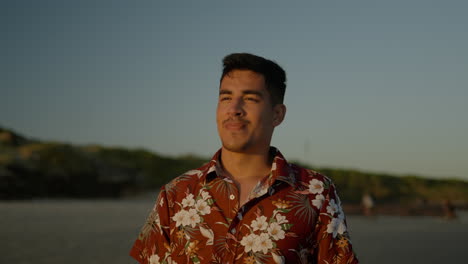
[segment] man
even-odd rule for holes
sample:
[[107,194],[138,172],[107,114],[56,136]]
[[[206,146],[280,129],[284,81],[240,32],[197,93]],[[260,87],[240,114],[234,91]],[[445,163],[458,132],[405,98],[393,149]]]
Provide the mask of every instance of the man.
[[224,67],[220,82],[217,112],[217,126],[222,145],[211,161],[199,168],[181,175],[162,187],[155,205],[130,253],[139,263],[351,263],[358,263],[351,246],[340,201],[331,180],[320,174],[288,163],[280,152],[269,144],[275,127],[282,123],[287,109],[283,103],[286,77],[284,70],[274,62],[251,54],[242,53],[227,55],[223,61]]

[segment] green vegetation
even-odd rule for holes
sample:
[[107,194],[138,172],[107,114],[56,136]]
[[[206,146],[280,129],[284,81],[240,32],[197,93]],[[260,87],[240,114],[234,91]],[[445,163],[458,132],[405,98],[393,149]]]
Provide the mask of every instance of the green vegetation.
[[147,189],[156,189],[174,177],[192,168],[197,168],[207,160],[191,156],[186,156],[175,158],[161,156],[142,149],[131,150],[122,148],[115,148],[92,145],[88,146],[74,146],[67,144],[52,142],[43,142],[27,139],[10,130],[0,128],[0,199],[10,199],[42,197],[118,197],[125,194],[135,193]]
[[[98,145],[81,146],[52,142],[42,142],[26,138],[10,130],[0,128],[0,199],[19,199],[41,197],[116,197],[133,194],[144,190],[157,188],[186,171],[200,166],[209,159],[192,156],[174,157],[163,156],[141,149],[129,149],[97,146]],[[468,182],[455,179],[446,180],[434,179],[412,176],[394,176],[387,174],[368,173],[354,170],[323,168],[312,168],[331,178],[338,187],[342,200],[351,203],[359,203],[363,193],[369,193],[380,202],[410,202],[419,200],[426,201],[440,201],[444,199],[449,199],[455,201],[468,201]],[[305,167],[311,167],[304,164],[299,164]]]
[[403,175],[397,176],[384,173],[372,173],[349,169],[323,168],[312,167],[306,164],[302,164],[299,162],[292,162],[304,167],[312,169],[321,173],[332,179],[339,192],[340,198],[348,203],[360,203],[363,194],[368,193],[380,203],[392,203],[407,204],[417,202],[439,202],[447,199],[452,201],[463,202],[468,202],[468,182],[458,179],[436,179],[410,175]]
[[393,203],[395,202],[407,204],[414,201],[441,201],[447,199],[454,201],[468,201],[468,182],[460,180],[454,179],[445,180],[424,178],[410,175],[406,176],[394,176],[386,174],[369,173],[352,170],[323,168],[316,170],[332,178],[339,191],[341,198],[347,202],[356,203],[360,202],[363,193],[368,193],[381,203]]

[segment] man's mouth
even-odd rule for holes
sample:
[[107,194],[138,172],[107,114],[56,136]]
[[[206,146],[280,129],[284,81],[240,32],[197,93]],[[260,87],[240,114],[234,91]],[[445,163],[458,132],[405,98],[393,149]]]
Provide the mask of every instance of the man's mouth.
[[236,121],[232,120],[226,120],[223,125],[228,130],[240,130],[244,129],[248,122],[243,120]]

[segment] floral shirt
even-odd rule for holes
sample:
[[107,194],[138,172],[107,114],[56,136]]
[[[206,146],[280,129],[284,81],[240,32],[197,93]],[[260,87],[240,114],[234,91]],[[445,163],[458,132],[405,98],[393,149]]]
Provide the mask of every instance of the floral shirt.
[[154,207],[149,216],[131,250],[130,255],[142,264],[175,263],[243,263],[247,264],[260,263],[358,263],[348,236],[345,217],[334,186],[330,179],[314,171],[305,169],[288,163],[279,151],[271,148],[276,154],[272,164],[271,173],[258,183],[243,206],[239,208],[239,191],[232,179],[223,175],[219,160],[221,151],[218,151],[210,162],[195,170],[189,171],[162,187]]

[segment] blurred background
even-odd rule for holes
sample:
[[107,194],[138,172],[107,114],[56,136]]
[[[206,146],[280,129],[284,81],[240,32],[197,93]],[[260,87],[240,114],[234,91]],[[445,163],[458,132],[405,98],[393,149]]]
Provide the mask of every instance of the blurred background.
[[464,1],[399,0],[391,1],[171,1],[23,1],[3,1],[0,10],[0,75],[0,263],[133,263],[127,254],[156,197],[158,188],[174,177],[207,161],[221,147],[214,124],[222,57],[232,52],[249,52],[274,60],[286,70],[288,79],[285,103],[288,109],[285,122],[276,129],[272,144],[280,149],[288,160],[324,173],[335,182],[345,207],[356,252],[362,263],[430,263],[458,261],[462,256],[464,235],[468,230],[468,49],[468,4]]

